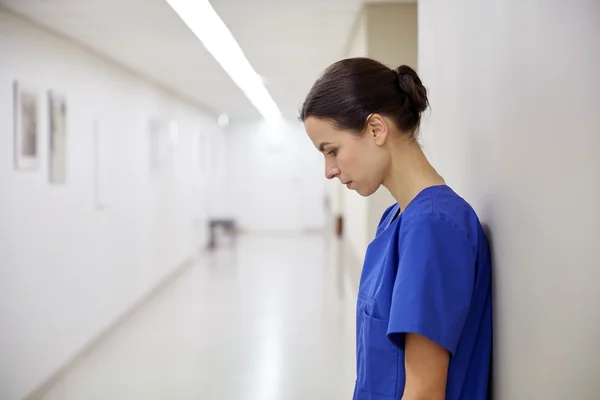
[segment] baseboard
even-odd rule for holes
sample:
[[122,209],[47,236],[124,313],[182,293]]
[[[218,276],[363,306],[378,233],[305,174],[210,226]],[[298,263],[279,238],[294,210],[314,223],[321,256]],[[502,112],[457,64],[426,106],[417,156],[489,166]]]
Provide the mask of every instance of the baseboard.
[[308,227],[306,228],[305,228],[301,231],[303,234],[310,235],[321,235],[325,233],[325,231],[324,227]]
[[306,236],[315,235],[321,235],[324,233],[324,229],[320,228],[307,228],[299,230],[258,230],[246,229],[242,228],[238,229],[238,233],[243,235],[250,236],[270,236],[283,237],[281,236],[290,237]]
[[146,305],[160,294],[185,273],[195,264],[195,258],[189,257],[176,268],[165,276],[144,295],[118,316],[105,328],[95,336],[69,359],[65,364],[60,367],[28,395],[23,400],[40,400],[62,379],[80,363],[85,358],[89,355],[101,345],[115,332]]

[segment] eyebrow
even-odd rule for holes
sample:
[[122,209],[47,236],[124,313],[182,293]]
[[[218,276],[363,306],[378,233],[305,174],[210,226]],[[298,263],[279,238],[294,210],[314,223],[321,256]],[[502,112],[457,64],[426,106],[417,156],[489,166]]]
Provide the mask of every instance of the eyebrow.
[[330,142],[322,142],[319,146],[319,151],[322,152],[324,151],[324,147],[331,144]]

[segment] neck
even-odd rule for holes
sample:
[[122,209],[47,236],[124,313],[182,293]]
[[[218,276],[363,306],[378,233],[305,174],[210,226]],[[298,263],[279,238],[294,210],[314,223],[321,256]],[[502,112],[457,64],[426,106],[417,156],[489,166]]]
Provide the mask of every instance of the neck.
[[406,209],[407,205],[423,190],[429,187],[446,184],[444,180],[437,172],[429,162],[417,143],[405,141],[400,145],[396,145],[392,155],[390,168],[386,178],[383,184],[390,192],[395,199],[399,204],[402,210]]

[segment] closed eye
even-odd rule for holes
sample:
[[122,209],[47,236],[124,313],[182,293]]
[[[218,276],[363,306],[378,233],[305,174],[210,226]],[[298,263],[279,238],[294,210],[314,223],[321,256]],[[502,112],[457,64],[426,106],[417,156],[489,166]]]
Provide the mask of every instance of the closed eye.
[[331,155],[335,157],[337,154],[337,149],[333,149],[329,151],[328,150],[327,155]]

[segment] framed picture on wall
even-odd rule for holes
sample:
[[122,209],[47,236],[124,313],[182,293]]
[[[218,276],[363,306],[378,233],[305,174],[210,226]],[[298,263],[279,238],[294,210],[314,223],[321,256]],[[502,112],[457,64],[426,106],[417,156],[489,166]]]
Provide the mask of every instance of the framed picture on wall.
[[177,140],[178,132],[178,126],[175,121],[152,118],[149,122],[149,150],[150,170],[153,172],[167,172],[173,169],[175,145]]
[[55,184],[64,183],[66,180],[67,161],[66,146],[66,141],[67,130],[66,121],[67,109],[65,97],[53,91],[48,91],[49,131],[49,181]]
[[39,119],[38,94],[36,90],[18,81],[14,81],[13,86],[14,131],[14,135],[15,169],[36,169],[39,165],[40,152],[39,141],[39,132],[40,128]]

